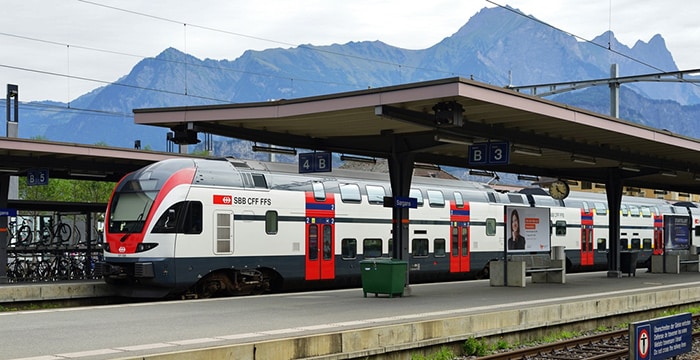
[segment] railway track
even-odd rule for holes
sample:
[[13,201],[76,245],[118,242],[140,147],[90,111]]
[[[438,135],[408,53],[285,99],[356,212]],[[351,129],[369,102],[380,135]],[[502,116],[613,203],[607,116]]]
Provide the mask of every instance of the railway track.
[[[629,360],[629,329],[624,329],[570,339],[562,341],[495,354],[478,358],[478,360],[589,360]],[[700,341],[700,331],[693,331],[693,348],[697,350],[697,345]],[[700,316],[693,315],[693,329],[698,329],[700,325]],[[699,355],[695,354],[689,357],[678,356],[678,360],[685,359],[695,359]]]

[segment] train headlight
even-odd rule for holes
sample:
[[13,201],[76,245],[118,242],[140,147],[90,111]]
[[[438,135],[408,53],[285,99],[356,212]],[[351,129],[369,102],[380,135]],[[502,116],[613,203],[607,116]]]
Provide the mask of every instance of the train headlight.
[[154,248],[159,244],[156,243],[141,243],[137,245],[135,253],[147,251]]

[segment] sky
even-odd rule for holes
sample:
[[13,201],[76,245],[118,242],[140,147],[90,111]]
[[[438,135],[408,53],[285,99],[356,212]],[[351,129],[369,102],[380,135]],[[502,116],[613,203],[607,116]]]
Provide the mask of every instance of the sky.
[[496,1],[476,0],[357,0],[349,1],[317,0],[188,0],[20,0],[0,0],[2,7],[0,26],[0,86],[6,90],[6,83],[19,85],[20,101],[49,100],[68,102],[98,87],[106,85],[125,75],[143,58],[155,56],[170,46],[202,59],[234,60],[248,50],[262,50],[272,48],[292,48],[303,44],[324,45],[377,40],[404,49],[425,49],[454,34],[481,9],[508,5],[582,39],[590,40],[611,29],[619,41],[631,48],[639,40],[647,42],[655,35],[661,33],[680,70],[700,69],[700,61],[696,60],[700,49],[700,2],[681,0],[500,0]]

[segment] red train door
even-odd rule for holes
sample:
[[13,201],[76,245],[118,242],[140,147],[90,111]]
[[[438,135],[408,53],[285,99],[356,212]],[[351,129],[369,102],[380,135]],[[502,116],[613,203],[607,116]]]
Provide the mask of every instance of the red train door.
[[451,237],[450,266],[450,273],[463,272],[470,272],[470,237],[469,228],[470,214],[469,203],[465,203],[462,208],[458,208],[454,202],[450,202],[450,209]]
[[662,255],[664,251],[664,245],[663,222],[663,216],[659,214],[654,214],[654,225],[653,236],[654,238],[652,255]]
[[581,225],[580,250],[581,266],[590,266],[594,265],[594,252],[595,254],[593,236],[593,215],[592,211],[586,212],[583,208],[581,211]]
[[305,232],[306,245],[305,266],[305,280],[318,280],[335,279],[334,252],[335,244],[334,240],[335,228],[334,219],[335,215],[334,194],[331,193],[320,196],[318,192],[306,192],[306,198],[305,215],[306,219]]

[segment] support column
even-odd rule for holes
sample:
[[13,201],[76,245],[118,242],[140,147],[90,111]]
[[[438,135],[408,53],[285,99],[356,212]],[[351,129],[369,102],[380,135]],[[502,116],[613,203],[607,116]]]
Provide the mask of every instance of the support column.
[[[9,242],[9,235],[8,230],[9,216],[0,216],[0,284],[8,283],[7,272],[7,265],[8,261],[7,250],[7,246]],[[8,209],[8,198],[10,182],[10,175],[0,173],[0,208],[4,209]]]
[[[392,187],[392,197],[409,197],[411,182],[413,171],[414,154],[406,151],[400,137],[392,136],[392,153],[388,160],[391,187]],[[392,258],[402,260],[409,263],[409,208],[404,208],[392,207]],[[410,292],[409,283],[410,264],[408,264],[406,276],[406,290],[403,292],[408,296]]]
[[606,192],[608,204],[609,232],[609,245],[608,249],[609,253],[608,260],[608,277],[614,278],[618,278],[622,276],[620,269],[620,211],[622,195],[622,179],[617,169],[610,169],[606,185]]

